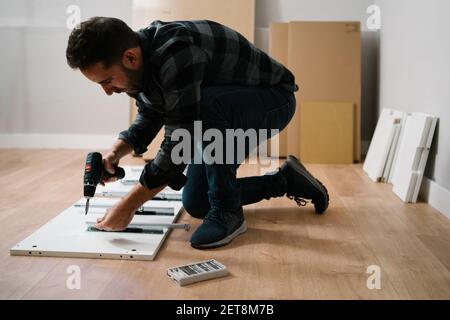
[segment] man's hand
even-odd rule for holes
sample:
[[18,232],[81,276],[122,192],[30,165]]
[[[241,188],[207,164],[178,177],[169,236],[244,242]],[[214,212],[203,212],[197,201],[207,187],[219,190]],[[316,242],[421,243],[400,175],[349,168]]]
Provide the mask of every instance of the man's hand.
[[136,210],[134,204],[129,201],[125,200],[126,196],[117,203],[111,208],[107,210],[105,215],[101,218],[97,219],[96,228],[100,230],[109,231],[120,231],[125,230],[133,218]]
[[165,186],[158,187],[150,190],[138,183],[132,190],[115,205],[107,211],[104,217],[97,220],[96,228],[100,230],[111,231],[124,231],[126,228],[133,218],[136,211],[147,201],[153,198],[158,192],[162,190]]
[[[124,141],[119,139],[114,144],[111,148],[103,158],[103,165],[106,171],[112,175],[116,172],[114,167],[118,165],[121,158],[128,154],[132,152],[132,148],[129,144]],[[116,177],[112,177],[106,178],[102,177],[101,183],[103,186],[107,183],[116,181],[117,179]]]
[[[109,151],[103,158],[103,165],[106,171],[112,175],[115,173],[115,168],[119,163],[120,158],[118,158],[117,154],[113,151]],[[117,181],[117,177],[112,177],[110,176],[106,179],[103,175],[100,183],[104,186],[106,182],[107,183]]]

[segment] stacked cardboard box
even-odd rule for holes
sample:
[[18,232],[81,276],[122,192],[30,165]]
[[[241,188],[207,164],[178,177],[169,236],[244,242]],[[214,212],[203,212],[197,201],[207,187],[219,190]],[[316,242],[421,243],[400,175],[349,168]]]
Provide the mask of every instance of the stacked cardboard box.
[[[271,24],[269,34],[269,52],[274,58],[288,67],[294,74],[300,89],[297,93],[297,110],[291,122],[280,137],[280,146],[280,156],[294,154],[306,162],[325,163],[348,163],[361,160],[360,132],[361,68],[361,51],[360,28],[359,22],[290,22]],[[329,119],[332,105],[337,108],[333,114],[334,120],[326,125],[324,120]],[[327,149],[331,145],[340,145],[333,150]],[[352,135],[346,134],[351,124]],[[310,108],[314,106],[314,113]]]

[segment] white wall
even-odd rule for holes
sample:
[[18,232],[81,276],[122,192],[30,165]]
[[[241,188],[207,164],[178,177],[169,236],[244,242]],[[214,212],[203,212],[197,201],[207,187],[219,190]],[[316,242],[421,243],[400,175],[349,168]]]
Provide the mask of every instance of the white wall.
[[381,7],[382,21],[380,39],[380,96],[379,109],[386,107],[407,111],[414,111],[430,113],[440,117],[426,172],[427,177],[448,191],[450,190],[450,46],[450,0],[376,0],[376,4]]
[[[99,85],[91,83],[78,71],[74,71],[67,66],[65,58],[65,51],[70,30],[66,26],[66,21],[69,16],[66,12],[68,6],[76,4],[81,8],[81,20],[97,15],[119,17],[129,23],[131,19],[131,0],[78,0],[0,0],[0,40],[2,44],[0,64],[0,136],[0,142],[5,145],[12,141],[20,145],[27,146],[26,139],[37,135],[40,139],[53,138],[58,135],[90,134],[100,135],[103,142],[105,135],[114,138],[118,132],[126,128],[129,120],[129,99],[123,95],[106,96]],[[29,141],[31,145],[36,143]]]
[[380,6],[382,18],[380,37],[379,88],[379,110],[386,107],[405,111],[424,112],[438,116],[439,120],[429,158],[420,194],[424,200],[450,218],[450,64],[450,0],[376,0],[375,3]]
[[378,42],[378,32],[369,31],[366,26],[366,21],[368,17],[366,11],[369,6],[373,4],[374,0],[256,0],[256,27],[255,44],[263,50],[267,50],[267,45],[268,27],[271,22],[286,22],[298,20],[309,21],[318,21],[322,20],[327,21],[360,21],[362,29],[362,87],[361,116],[361,134],[363,151],[367,148],[372,136],[376,123],[377,80]]

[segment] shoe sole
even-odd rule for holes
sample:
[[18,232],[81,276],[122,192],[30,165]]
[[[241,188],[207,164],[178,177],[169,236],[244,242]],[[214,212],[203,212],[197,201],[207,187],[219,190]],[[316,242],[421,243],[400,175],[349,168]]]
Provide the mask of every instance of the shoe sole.
[[321,214],[327,210],[329,203],[329,195],[327,190],[325,186],[317,179],[312,176],[309,172],[301,163],[295,156],[289,155],[287,159],[287,162],[291,168],[301,174],[310,182],[323,194],[325,194],[325,207],[319,209],[315,206],[316,213]]
[[215,242],[214,243],[204,244],[195,244],[191,243],[191,246],[197,249],[211,249],[219,247],[224,246],[232,242],[233,239],[242,234],[246,232],[247,230],[246,222],[244,220],[243,222],[238,229],[237,228],[234,232],[223,239]]

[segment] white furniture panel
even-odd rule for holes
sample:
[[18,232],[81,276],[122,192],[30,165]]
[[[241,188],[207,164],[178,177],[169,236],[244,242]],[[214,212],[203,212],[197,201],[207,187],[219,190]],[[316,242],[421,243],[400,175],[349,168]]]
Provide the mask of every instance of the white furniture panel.
[[385,181],[390,171],[390,167],[393,160],[401,124],[402,112],[386,108],[382,110],[364,163],[363,169],[373,181],[377,182],[381,180]]
[[407,116],[399,148],[392,180],[394,186],[393,190],[404,202],[416,202],[427,160],[431,144],[437,121],[437,117],[422,113],[412,113]]
[[[167,228],[156,229],[146,233],[92,231],[87,227],[86,222],[94,220],[102,215],[97,213],[89,213],[86,217],[78,205],[74,205],[64,211],[28,237],[9,250],[11,255],[43,256],[89,258],[120,259],[147,260],[153,260],[169,232]],[[182,209],[181,202],[161,201],[166,203],[166,207],[173,208],[174,216],[148,216],[136,215],[134,221],[138,223],[174,223]],[[157,205],[162,206],[162,204],[155,201]]]
[[[125,171],[125,177],[121,180],[110,183],[108,183],[104,186],[99,185],[97,186],[95,196],[98,197],[123,197],[131,190],[134,185],[138,183],[141,173],[144,167],[142,166],[122,166]],[[161,191],[153,198],[156,200],[174,200],[179,201],[182,197],[182,189],[177,191],[167,187]]]

